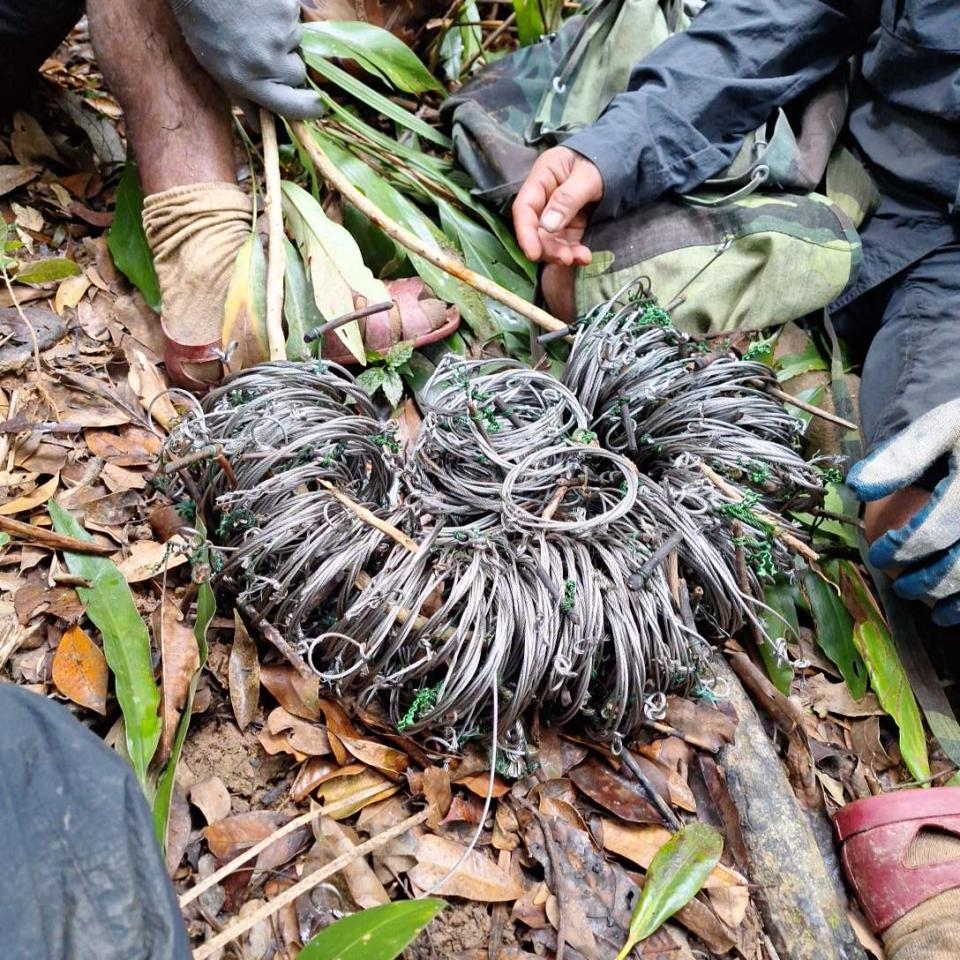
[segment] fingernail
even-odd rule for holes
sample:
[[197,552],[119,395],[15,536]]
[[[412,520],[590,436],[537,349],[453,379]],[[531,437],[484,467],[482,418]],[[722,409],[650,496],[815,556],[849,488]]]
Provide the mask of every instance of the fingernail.
[[559,211],[553,210],[545,213],[541,219],[540,224],[542,228],[548,232],[554,232],[559,228],[562,222],[562,215]]

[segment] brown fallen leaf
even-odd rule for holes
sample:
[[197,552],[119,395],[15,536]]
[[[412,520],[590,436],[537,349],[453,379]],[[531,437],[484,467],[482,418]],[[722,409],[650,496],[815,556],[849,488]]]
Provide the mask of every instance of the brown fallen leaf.
[[449,811],[452,801],[452,796],[449,772],[440,767],[430,766],[423,771],[423,791],[428,805],[431,809],[431,815],[427,822],[428,827],[435,831]]
[[191,626],[183,621],[179,607],[170,596],[165,596],[160,606],[155,610],[153,620],[154,632],[161,654],[162,731],[159,752],[161,761],[169,757],[181,715],[188,696],[190,684],[200,667],[200,659],[197,641]]
[[57,648],[52,665],[52,679],[59,692],[74,702],[105,716],[109,672],[103,652],[80,627],[73,626],[64,633]]
[[149,411],[155,421],[161,425],[165,430],[169,430],[179,418],[179,414],[166,394],[168,387],[160,375],[155,365],[151,363],[141,350],[134,348],[128,354],[129,368],[127,380],[139,400],[144,411]]
[[[464,787],[477,796],[486,798],[489,788],[489,773],[473,773],[460,777],[455,777],[454,783]],[[494,779],[492,795],[496,800],[508,793],[510,788],[497,774]]]
[[0,515],[11,516],[30,511],[39,506],[46,503],[57,491],[60,481],[60,474],[56,474],[47,481],[35,489],[30,493],[12,500],[0,505]]
[[483,815],[484,803],[480,798],[471,795],[465,796],[457,792],[453,797],[447,813],[441,822],[442,824],[465,823],[474,825],[479,823]]
[[44,168],[39,165],[5,164],[0,166],[0,196],[7,194],[37,178]]
[[216,823],[228,817],[231,809],[231,798],[225,785],[219,777],[214,776],[192,785],[189,792],[189,801],[200,810],[208,825]]
[[179,784],[175,784],[171,797],[170,811],[166,830],[165,859],[168,874],[172,877],[176,872],[185,854],[190,838],[192,827],[190,812],[183,788]]
[[659,761],[640,755],[633,754],[633,758],[660,794],[674,806],[691,813],[696,813],[696,800],[688,784],[678,773]]
[[260,669],[260,678],[262,684],[284,709],[295,716],[308,720],[320,720],[319,678],[307,678],[288,664],[263,664]]
[[59,284],[54,301],[54,308],[58,315],[63,316],[66,308],[75,309],[91,285],[91,280],[84,273],[74,276],[68,277]]
[[731,928],[736,928],[743,922],[750,902],[750,895],[749,888],[745,883],[719,887],[708,890],[708,898],[711,906],[721,921]]
[[391,418],[396,421],[398,439],[403,449],[409,453],[413,448],[422,423],[422,419],[416,404],[412,398],[406,397]]
[[179,536],[164,544],[149,540],[140,540],[132,544],[128,556],[116,565],[128,583],[135,583],[161,576],[164,570],[171,570],[186,563],[189,559],[185,550],[186,542]]
[[569,777],[584,794],[600,806],[614,814],[620,819],[635,823],[664,823],[663,817],[648,799],[637,782],[611,770],[594,757],[588,757],[585,761],[571,771]]
[[337,820],[345,819],[369,804],[385,799],[398,791],[400,787],[377,771],[370,768],[363,768],[361,772],[347,776],[334,777],[323,782],[316,791],[316,796],[323,804],[323,811],[325,815]]
[[281,814],[271,811],[254,811],[234,815],[207,826],[202,832],[212,854],[221,861],[227,861],[267,837],[276,830],[288,819]]
[[392,779],[398,779],[410,764],[410,759],[402,752],[386,745],[370,740],[362,738],[356,738],[339,734],[339,740],[347,751],[356,759],[378,770]]
[[861,700],[853,700],[846,682],[831,683],[823,674],[817,674],[807,680],[801,692],[802,701],[807,705],[820,717],[824,717],[828,714],[851,718],[859,718],[871,716],[882,716],[884,712],[880,706],[876,696],[873,692],[867,692]]
[[[343,868],[342,875],[346,882],[352,899],[359,907],[364,909],[389,902],[390,898],[386,890],[364,857],[357,857]],[[350,853],[357,844],[356,834],[349,828],[343,826],[328,817],[321,817],[318,824],[321,837],[329,846],[335,857]]]
[[737,722],[715,706],[697,702],[671,694],[668,698],[665,722],[679,732],[686,741],[712,753],[716,753],[725,745],[733,742]]
[[162,446],[162,439],[152,432],[138,425],[129,425],[116,430],[87,429],[83,435],[88,448],[92,454],[118,466],[144,466],[153,464]]
[[331,753],[330,743],[325,728],[317,723],[312,723],[292,715],[282,707],[276,707],[268,716],[266,727],[269,733],[285,739],[291,751],[304,756],[325,756]]
[[320,757],[308,757],[298,772],[290,791],[291,800],[299,804],[316,789],[321,783],[330,778],[333,772],[338,769],[333,761]]
[[228,661],[229,691],[234,715],[240,730],[244,730],[252,721],[256,715],[259,704],[260,680],[257,648],[238,612],[234,610],[234,637]]
[[341,765],[347,763],[349,755],[340,738],[344,736],[355,739],[362,739],[362,735],[358,728],[354,725],[345,711],[340,705],[331,700],[321,699],[318,704],[324,715],[331,747],[337,760]]
[[[516,900],[524,894],[523,886],[510,874],[503,870],[489,857],[477,850],[471,850],[456,871],[433,891],[437,896],[456,896],[479,902],[492,903]],[[457,863],[467,850],[466,846],[433,834],[425,834],[418,843],[416,852],[417,864],[408,874],[408,880],[422,890],[432,889]]]

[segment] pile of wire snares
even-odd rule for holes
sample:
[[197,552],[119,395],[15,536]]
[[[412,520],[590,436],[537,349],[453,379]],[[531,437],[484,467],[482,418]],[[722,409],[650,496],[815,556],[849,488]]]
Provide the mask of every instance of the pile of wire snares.
[[710,685],[705,636],[732,635],[747,622],[757,625],[761,575],[790,566],[792,558],[772,530],[786,524],[779,511],[820,495],[821,474],[795,451],[803,426],[763,390],[774,382],[767,366],[714,354],[672,328],[640,285],[595,309],[579,329],[562,381],[513,361],[444,358],[420,397],[424,418],[415,443],[406,454],[349,372],[330,363],[271,363],[241,372],[204,398],[171,433],[163,457],[176,462],[223,559],[216,582],[296,645],[329,688],[384,707],[399,730],[419,731],[438,747],[456,749],[471,737],[492,734],[510,767],[523,768],[525,714],[533,706],[556,724],[582,717],[592,736],[610,740],[661,712],[666,690]]

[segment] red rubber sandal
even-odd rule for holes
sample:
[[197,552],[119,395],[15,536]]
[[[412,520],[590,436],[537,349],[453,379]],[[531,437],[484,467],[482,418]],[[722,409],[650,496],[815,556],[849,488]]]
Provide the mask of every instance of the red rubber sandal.
[[[204,393],[220,382],[225,374],[222,362],[222,344],[220,339],[203,344],[185,344],[176,340],[170,333],[162,317],[160,319],[164,345],[164,361],[170,385],[198,393]],[[216,363],[216,375],[208,379],[202,379],[193,374],[187,366],[205,368]]]
[[906,856],[919,833],[926,828],[960,837],[960,787],[940,787],[929,789],[919,789],[858,800],[841,809],[835,816],[835,825],[842,848],[842,860],[848,879],[855,891],[866,918],[875,933],[880,933],[922,903],[943,892],[960,888],[960,858],[935,864],[908,866]]
[[[387,282],[386,287],[395,305],[391,310],[374,314],[358,321],[366,350],[386,354],[392,346],[401,341],[413,341],[416,348],[444,339],[456,330],[460,323],[459,310],[436,298],[428,287],[417,277]],[[335,333],[331,331],[323,337],[321,355],[322,359],[343,365],[353,365],[358,362]]]

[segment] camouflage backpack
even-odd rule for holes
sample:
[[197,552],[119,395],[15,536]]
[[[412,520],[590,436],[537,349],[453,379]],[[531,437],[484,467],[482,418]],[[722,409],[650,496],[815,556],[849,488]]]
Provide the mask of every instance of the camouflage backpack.
[[[584,239],[594,252],[594,263],[577,271],[576,298],[580,312],[614,295],[629,279],[645,274],[661,302],[670,305],[676,324],[700,333],[773,326],[825,307],[856,279],[861,248],[855,228],[876,200],[864,168],[836,142],[847,108],[845,77],[838,74],[822,83],[788,111],[781,109],[765,125],[747,135],[728,169],[702,185],[694,195],[665,198],[639,214],[592,225]],[[670,34],[686,27],[690,18],[678,0],[597,0],[586,15],[571,17],[557,34],[493,62],[444,104],[458,160],[474,180],[476,194],[496,204],[509,204],[540,152],[592,123],[615,95],[625,89],[633,66]],[[825,180],[829,196],[812,193]]]

